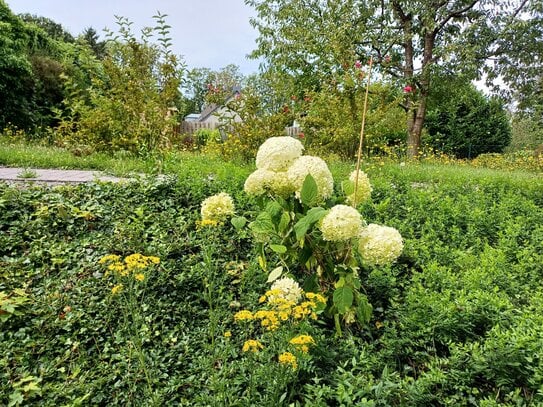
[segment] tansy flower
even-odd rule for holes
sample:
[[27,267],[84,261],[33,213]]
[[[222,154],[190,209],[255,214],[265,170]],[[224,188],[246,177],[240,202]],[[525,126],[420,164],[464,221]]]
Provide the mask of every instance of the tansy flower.
[[117,284],[111,289],[111,293],[114,295],[115,295],[121,292],[123,288],[123,284]]
[[311,345],[316,344],[314,340],[311,336],[307,335],[298,335],[290,340],[289,343],[295,346],[296,348],[306,354],[309,350],[309,345]]
[[318,195],[318,200],[324,200],[331,196],[333,192],[333,177],[326,163],[320,157],[306,156],[301,156],[294,161],[287,171],[288,176],[295,192],[297,197],[300,198],[300,194],[305,178],[309,174],[313,177],[317,185]]
[[226,338],[230,338],[232,335],[231,331],[227,331],[225,332],[224,332],[223,336]]
[[297,140],[288,136],[283,136],[279,137],[272,137],[266,140],[259,148],[256,157],[256,167],[259,169],[265,169],[273,171],[283,171],[287,170],[294,160],[301,156],[304,146]]
[[201,207],[201,212],[202,220],[210,220],[220,222],[224,221],[228,216],[233,216],[235,209],[233,199],[226,193],[223,192],[207,198],[202,202]]
[[262,344],[257,340],[246,340],[242,348],[242,352],[247,352],[251,351],[251,352],[255,353],[264,348]]
[[359,237],[358,251],[362,258],[369,264],[378,265],[388,264],[394,262],[399,256],[403,249],[403,241],[401,235],[395,228],[375,224],[371,224],[363,229]]
[[321,230],[323,239],[330,241],[346,241],[359,235],[362,229],[363,225],[360,213],[355,208],[345,205],[336,205],[326,214],[320,223],[319,228]]
[[252,313],[250,311],[246,310],[240,310],[242,311],[238,311],[234,316],[234,320],[237,321],[243,321],[255,319]]
[[142,281],[145,279],[145,275],[142,273],[136,273],[134,277],[136,280],[141,282]]
[[292,353],[288,352],[283,352],[285,353],[280,354],[278,358],[280,364],[287,365],[285,366],[289,366],[294,370],[298,369],[297,368],[297,358]]
[[104,256],[99,260],[99,264],[102,264],[110,262],[115,262],[119,261],[120,257],[117,255],[111,254],[109,254]]

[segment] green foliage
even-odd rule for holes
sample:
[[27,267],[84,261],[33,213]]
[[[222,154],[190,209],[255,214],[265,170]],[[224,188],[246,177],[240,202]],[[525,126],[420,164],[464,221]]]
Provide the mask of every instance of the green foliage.
[[[357,74],[363,72],[353,67],[354,71],[339,80],[335,81],[335,85],[307,95],[300,103],[301,107],[296,110],[304,112],[303,117],[299,118],[303,130],[305,146],[311,151],[326,153],[335,153],[341,157],[351,159],[357,155],[364,102],[365,84]],[[404,129],[405,111],[398,105],[401,101],[389,85],[381,83],[372,85],[369,96],[365,126],[364,153],[371,152],[377,155],[388,146],[403,143],[406,135]]]
[[[380,73],[391,79],[400,87],[409,86],[403,102],[407,115],[406,128],[409,157],[418,155],[425,118],[427,98],[432,93],[436,71],[444,69],[456,75],[465,75],[470,79],[480,78],[483,69],[494,74],[508,72],[508,80],[514,84],[522,76],[522,83],[540,82],[540,73],[533,63],[531,55],[539,55],[541,48],[541,6],[525,1],[514,2],[461,0],[436,2],[397,0],[338,0],[323,2],[319,0],[246,0],[256,10],[256,17],[250,21],[258,31],[257,48],[250,56],[263,59],[270,71],[296,83],[296,93],[321,90],[336,76],[341,76],[352,67],[356,60],[366,62],[371,55]],[[500,63],[484,64],[480,63],[495,56]]]
[[[405,251],[394,265],[365,268],[359,276],[369,303],[374,306],[370,321],[362,330],[352,324],[338,341],[330,324],[314,324],[310,333],[317,344],[298,372],[279,365],[272,349],[252,357],[238,348],[250,332],[231,319],[240,306],[255,305],[268,276],[254,260],[253,239],[227,224],[213,234],[196,228],[202,199],[223,190],[235,196],[238,213],[259,213],[257,203],[248,201],[241,189],[249,170],[209,158],[193,160],[184,155],[171,160],[185,163],[177,176],[118,185],[94,184],[50,188],[17,188],[0,183],[0,304],[19,302],[11,313],[0,312],[0,405],[56,406],[61,405],[209,405],[319,406],[342,405],[385,406],[542,405],[543,294],[540,289],[543,272],[543,183],[537,174],[465,167],[391,164],[365,167],[373,184],[372,199],[358,207],[365,218],[395,226],[405,239]],[[139,333],[152,392],[148,388],[116,297],[112,297],[100,258],[111,252],[123,257],[135,252],[161,257],[160,268],[149,272],[141,303]],[[265,255],[270,265],[286,251],[276,242]],[[350,302],[347,290],[338,291],[336,303],[341,306]],[[276,204],[267,211],[279,230],[285,225],[277,221]],[[348,174],[349,166],[335,164],[338,179]],[[238,228],[246,231],[247,225],[238,220]]]
[[[124,18],[118,18],[119,34],[109,33],[108,53],[102,62],[98,62],[93,55],[86,52],[76,58],[86,66],[82,73],[82,78],[68,76],[66,85],[69,96],[65,101],[67,113],[62,116],[58,131],[65,142],[79,144],[88,144],[100,150],[126,150],[136,153],[144,153],[168,148],[175,118],[173,113],[180,98],[179,89],[182,74],[177,57],[170,52],[171,40],[168,36],[170,27],[164,20],[165,16],[160,14],[155,17],[157,23],[156,27],[143,30],[141,41],[136,39],[130,28],[132,23]],[[151,44],[153,35],[157,35],[157,44]]]
[[436,149],[459,158],[473,158],[482,153],[501,152],[508,146],[511,140],[511,128],[507,114],[502,103],[496,98],[487,98],[471,84],[448,78],[444,78],[435,87],[435,92],[429,102],[426,124],[428,136],[423,140]]
[[283,135],[287,126],[291,125],[296,115],[286,104],[281,109],[270,111],[265,109],[265,98],[252,88],[245,88],[237,98],[232,98],[226,105],[227,110],[219,119],[224,130],[227,134],[227,138],[213,146],[208,150],[217,152],[227,159],[237,158],[247,162],[252,160],[259,146],[271,135]]

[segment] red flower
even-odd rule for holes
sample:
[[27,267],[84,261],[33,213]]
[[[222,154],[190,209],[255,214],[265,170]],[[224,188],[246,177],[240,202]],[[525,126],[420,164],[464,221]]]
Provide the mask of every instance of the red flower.
[[292,101],[296,101],[297,100],[297,96],[296,95],[292,95],[291,98]]
[[403,88],[403,89],[405,93],[409,93],[413,91],[413,88],[410,86],[408,85]]
[[358,59],[355,63],[355,68],[360,69],[362,66],[362,64]]
[[298,135],[299,138],[303,139],[305,136],[306,135],[302,132],[301,131]]

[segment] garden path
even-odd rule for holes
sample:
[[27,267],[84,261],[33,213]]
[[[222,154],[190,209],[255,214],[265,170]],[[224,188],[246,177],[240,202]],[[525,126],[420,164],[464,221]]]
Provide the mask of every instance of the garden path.
[[108,182],[117,182],[126,181],[129,179],[111,176],[99,171],[71,170],[47,169],[19,168],[6,167],[0,166],[0,181],[4,181],[10,183],[32,183],[53,185],[58,184],[73,184],[97,181]]

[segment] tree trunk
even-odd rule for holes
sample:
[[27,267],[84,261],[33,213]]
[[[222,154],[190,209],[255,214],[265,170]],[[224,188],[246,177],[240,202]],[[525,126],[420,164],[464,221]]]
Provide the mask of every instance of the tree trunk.
[[407,123],[408,134],[407,141],[407,154],[408,158],[412,159],[417,157],[419,153],[421,141],[421,136],[426,114],[427,98],[427,94],[421,92],[417,105],[412,107],[408,112]]

